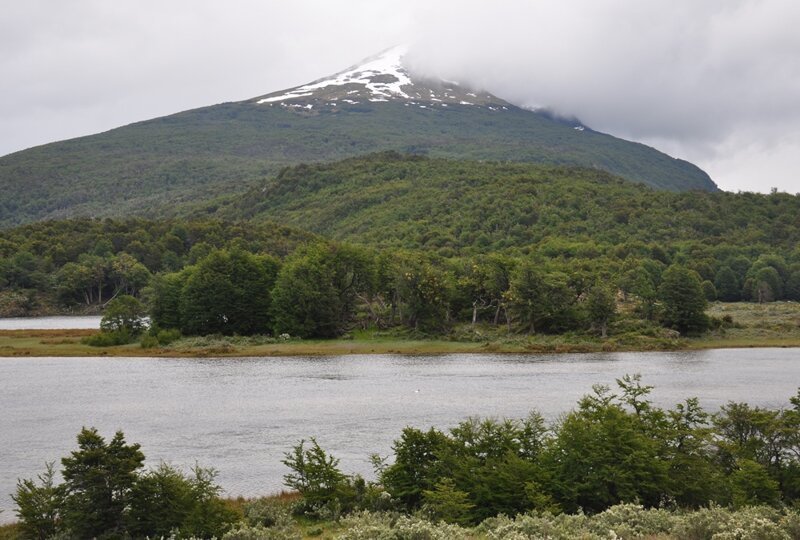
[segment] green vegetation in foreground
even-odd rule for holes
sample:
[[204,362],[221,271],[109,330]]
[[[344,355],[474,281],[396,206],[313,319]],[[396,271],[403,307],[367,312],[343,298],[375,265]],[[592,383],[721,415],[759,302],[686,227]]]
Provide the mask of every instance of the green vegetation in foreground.
[[708,315],[720,319],[728,314],[734,322],[729,328],[713,330],[699,337],[677,338],[666,332],[652,336],[631,333],[614,337],[604,339],[594,335],[529,335],[510,333],[503,327],[481,324],[474,327],[468,324],[457,326],[446,336],[427,338],[405,331],[355,330],[344,338],[321,340],[291,338],[283,339],[270,336],[233,336],[215,335],[179,338],[162,347],[156,343],[144,348],[139,342],[99,348],[82,342],[85,338],[99,334],[93,330],[26,330],[0,331],[0,356],[162,356],[166,357],[217,356],[284,356],[366,354],[530,353],[547,353],[674,350],[722,348],[800,347],[800,302],[777,302],[768,304],[715,302],[709,306]]
[[720,540],[757,538],[789,540],[800,534],[800,513],[795,506],[800,494],[800,392],[789,400],[789,408],[773,410],[730,401],[714,414],[706,413],[692,397],[667,410],[655,407],[648,398],[653,387],[644,385],[638,375],[627,375],[617,380],[616,390],[598,384],[573,409],[549,425],[535,410],[522,420],[469,418],[450,430],[405,428],[394,443],[391,457],[372,456],[375,481],[341,472],[338,460],[313,440],[301,441],[284,454],[284,483],[294,494],[250,500],[222,500],[213,470],[196,465],[189,473],[165,464],[146,470],[140,445],[127,443],[121,431],[108,441],[93,429],[84,429],[77,435],[78,448],[60,461],[63,483],[57,483],[54,462],[36,479],[19,480],[13,497],[20,523],[0,529],[1,538],[137,538],[152,537],[275,540],[314,537],[352,539],[438,538],[491,539],[543,538],[558,539],[681,538]]

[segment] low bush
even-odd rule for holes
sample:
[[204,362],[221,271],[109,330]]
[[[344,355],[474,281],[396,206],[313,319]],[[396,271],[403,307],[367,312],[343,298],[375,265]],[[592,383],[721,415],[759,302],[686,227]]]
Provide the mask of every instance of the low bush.
[[123,328],[123,329],[112,331],[104,331],[82,338],[81,341],[84,344],[95,347],[108,347],[128,344],[134,342],[134,337],[127,329]]

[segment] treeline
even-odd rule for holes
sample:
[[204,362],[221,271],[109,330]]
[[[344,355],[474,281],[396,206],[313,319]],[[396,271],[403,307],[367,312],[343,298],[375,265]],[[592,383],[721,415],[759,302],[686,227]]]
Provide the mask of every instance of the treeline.
[[[268,223],[131,219],[127,220],[73,220],[40,223],[0,232],[0,315],[13,316],[83,310],[98,312],[114,297],[128,294],[147,303],[160,325],[187,333],[283,333],[304,337],[335,337],[355,328],[405,326],[428,333],[439,333],[459,323],[489,323],[529,332],[595,331],[604,334],[615,316],[606,309],[612,300],[636,306],[632,315],[645,323],[660,323],[684,333],[702,331],[708,323],[694,317],[704,302],[696,296],[698,285],[706,301],[751,301],[800,300],[800,251],[784,245],[784,235],[771,244],[714,242],[711,238],[663,243],[623,239],[611,246],[562,237],[545,239],[536,246],[496,251],[491,243],[482,254],[443,256],[441,251],[333,243],[308,233]],[[221,275],[242,265],[260,268],[257,283],[244,276],[233,280]],[[784,220],[788,195],[753,196],[777,201],[773,223]],[[251,323],[231,324],[224,321],[235,317],[244,305],[255,316]],[[680,315],[669,302],[689,302],[693,316]],[[671,301],[668,289],[678,294]]]
[[[655,407],[649,398],[650,388],[636,375],[619,378],[616,393],[599,384],[561,419],[548,425],[536,411],[523,420],[467,419],[450,430],[405,428],[394,444],[391,457],[372,456],[376,477],[373,482],[341,471],[338,461],[314,440],[302,441],[285,454],[285,485],[301,496],[267,500],[237,501],[221,499],[213,470],[196,467],[189,475],[165,464],[145,471],[144,456],[138,444],[128,444],[119,432],[108,442],[93,429],[83,429],[78,436],[78,449],[61,460],[63,483],[57,484],[52,463],[37,480],[20,480],[14,495],[21,538],[98,538],[191,537],[300,539],[300,523],[340,521],[336,529],[345,538],[401,538],[472,538],[484,534],[491,538],[545,535],[549,538],[606,538],[636,538],[669,533],[681,538],[710,538],[716,533],[740,528],[731,538],[788,538],[797,532],[800,516],[788,510],[800,499],[800,392],[790,400],[791,408],[774,410],[731,401],[711,415],[692,397],[670,409]],[[307,530],[307,536],[323,534],[320,528]]]
[[201,259],[215,249],[233,246],[250,251],[285,256],[302,243],[313,239],[314,235],[268,223],[257,224],[224,222],[216,220],[162,220],[156,221],[140,219],[112,220],[75,219],[62,221],[46,221],[8,230],[0,230],[0,315],[17,316],[79,308],[96,310],[117,294],[139,295],[155,274],[178,270]]
[[[331,338],[341,336],[354,327],[387,328],[400,325],[426,333],[442,333],[456,323],[490,323],[529,333],[560,333],[572,331],[593,331],[604,336],[617,313],[618,289],[614,279],[602,269],[590,265],[582,268],[554,261],[517,259],[495,255],[468,260],[442,261],[411,252],[379,252],[347,245],[317,243],[301,247],[282,262],[273,257],[253,255],[237,249],[214,251],[196,264],[177,272],[156,277],[149,292],[152,321],[157,327],[178,329],[186,335],[275,333],[306,338]],[[633,268],[620,283],[623,292],[637,298],[637,309],[643,320],[658,321],[683,333],[701,333],[711,324],[705,315],[706,297],[699,274],[679,265],[654,265]]]

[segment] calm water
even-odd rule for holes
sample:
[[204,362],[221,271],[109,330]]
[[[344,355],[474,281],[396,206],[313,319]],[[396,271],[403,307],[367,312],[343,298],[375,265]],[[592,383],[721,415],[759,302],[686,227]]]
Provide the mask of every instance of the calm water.
[[753,404],[775,407],[785,406],[800,384],[800,349],[749,349],[694,352],[560,355],[462,355],[415,357],[388,355],[309,358],[182,359],[112,358],[0,358],[0,508],[6,509],[0,519],[13,518],[10,497],[18,477],[29,477],[41,471],[45,462],[59,459],[75,447],[74,439],[81,426],[95,426],[108,436],[122,428],[129,441],[141,443],[151,465],[166,459],[179,466],[212,465],[220,471],[218,480],[230,495],[266,494],[280,489],[285,468],[280,462],[284,452],[301,439],[315,436],[322,446],[340,458],[344,471],[371,474],[368,457],[373,451],[386,455],[403,426],[448,427],[470,415],[521,417],[536,407],[550,419],[567,410],[596,383],[610,384],[626,373],[642,372],[645,383],[657,386],[652,396],[659,405],[671,406],[686,397],[697,396],[712,411],[729,400],[745,400]]
[[55,316],[53,317],[30,317],[0,318],[0,330],[38,329],[98,329],[100,326],[101,316]]

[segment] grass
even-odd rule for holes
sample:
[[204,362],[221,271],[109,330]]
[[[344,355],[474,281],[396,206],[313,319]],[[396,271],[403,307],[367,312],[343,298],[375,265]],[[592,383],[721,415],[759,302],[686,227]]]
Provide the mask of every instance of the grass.
[[142,348],[138,343],[98,348],[81,343],[81,338],[97,332],[93,330],[0,330],[0,356],[60,356],[64,357],[95,356],[197,357],[212,356],[244,357],[249,356],[297,356],[367,354],[403,354],[420,355],[466,353],[564,353],[587,352],[682,350],[721,348],[774,347],[800,347],[800,302],[776,302],[762,305],[750,303],[713,303],[708,314],[718,318],[729,314],[734,322],[733,327],[715,330],[697,338],[676,338],[658,329],[628,330],[621,329],[604,339],[584,334],[544,335],[527,336],[486,325],[457,327],[448,337],[427,338],[398,332],[356,331],[346,339],[330,340],[296,340],[282,341],[264,336],[242,337],[210,336],[183,338],[166,347]]

